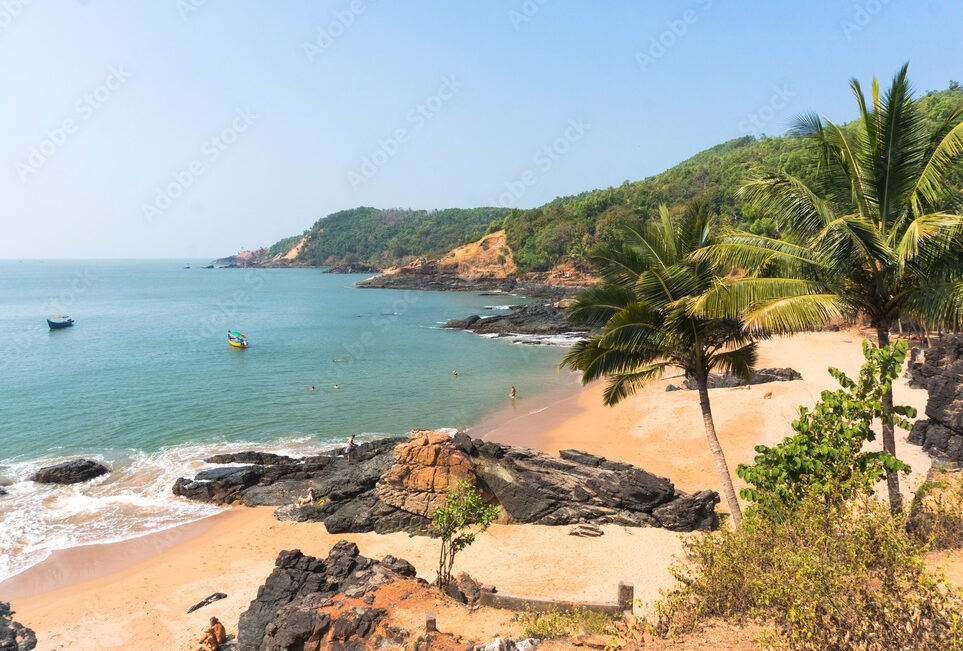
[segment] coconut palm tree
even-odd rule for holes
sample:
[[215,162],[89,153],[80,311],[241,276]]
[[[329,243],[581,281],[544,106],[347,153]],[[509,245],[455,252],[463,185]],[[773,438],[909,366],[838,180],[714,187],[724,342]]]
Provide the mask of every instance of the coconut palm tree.
[[749,379],[757,357],[756,344],[738,317],[708,318],[690,315],[690,305],[717,280],[709,263],[693,259],[691,255],[714,241],[715,229],[708,203],[690,205],[676,224],[664,205],[660,207],[660,220],[641,232],[630,230],[619,248],[606,248],[591,258],[603,278],[601,284],[581,291],[567,311],[570,320],[600,328],[601,332],[577,344],[564,358],[562,365],[581,371],[584,384],[606,376],[608,382],[604,392],[604,403],[612,406],[671,367],[679,368],[696,383],[707,438],[734,524],[739,527],[741,512],[726,460],[714,426],[707,384],[710,371],[717,370]]
[[[745,277],[724,279],[691,307],[698,316],[742,315],[749,329],[786,333],[816,328],[836,319],[864,316],[875,330],[879,346],[888,345],[891,328],[905,316],[928,326],[958,328],[963,322],[963,256],[960,236],[963,219],[957,212],[961,190],[954,180],[954,169],[963,151],[963,109],[958,109],[937,125],[930,125],[913,99],[905,64],[881,98],[878,80],[873,80],[870,106],[857,80],[850,81],[860,115],[853,125],[838,126],[813,114],[799,119],[794,132],[816,143],[821,154],[811,184],[779,171],[757,173],[739,189],[743,198],[777,222],[781,237],[777,239],[745,233],[732,233],[716,245],[696,253],[696,257],[747,271]],[[898,475],[893,469],[886,474],[891,508],[902,508]],[[893,423],[884,417],[882,435],[884,451],[896,455]],[[892,388],[884,395],[884,410],[893,408]]]

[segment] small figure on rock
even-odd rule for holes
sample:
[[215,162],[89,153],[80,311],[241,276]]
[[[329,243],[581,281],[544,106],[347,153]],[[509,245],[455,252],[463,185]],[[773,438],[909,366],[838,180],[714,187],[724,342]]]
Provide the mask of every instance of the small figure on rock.
[[314,487],[310,486],[305,496],[302,497],[297,500],[296,505],[299,507],[314,504],[317,500],[314,491]]
[[355,435],[351,434],[348,439],[344,449],[345,456],[347,457],[349,464],[353,460],[355,451],[357,447],[354,441]]

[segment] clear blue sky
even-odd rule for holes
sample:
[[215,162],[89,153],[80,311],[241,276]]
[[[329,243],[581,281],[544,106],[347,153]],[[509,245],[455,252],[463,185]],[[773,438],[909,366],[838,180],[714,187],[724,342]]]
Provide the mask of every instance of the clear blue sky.
[[398,2],[389,0],[290,2],[207,0],[13,0],[0,4],[0,258],[95,257],[214,257],[300,233],[323,214],[360,205],[421,208],[488,205],[537,206],[555,197],[650,176],[713,144],[748,133],[781,134],[796,113],[813,110],[840,121],[854,116],[847,80],[889,79],[906,59],[917,90],[945,88],[950,78],[963,79],[962,4],[948,1],[737,2],[733,0],[674,2],[584,2],[544,0]]

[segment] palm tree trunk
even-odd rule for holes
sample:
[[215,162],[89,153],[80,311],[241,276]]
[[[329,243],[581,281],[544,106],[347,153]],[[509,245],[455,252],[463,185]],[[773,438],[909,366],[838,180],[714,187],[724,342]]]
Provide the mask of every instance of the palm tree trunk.
[[[886,469],[886,480],[891,512],[896,513],[901,512],[903,506],[898,473],[894,470]],[[896,451],[894,425],[885,418],[882,425],[882,439],[884,451],[895,456]],[[882,347],[889,345],[889,324],[877,325],[878,346]],[[893,406],[893,395],[892,386],[882,395],[882,407],[885,415],[891,414]]]
[[739,528],[742,520],[741,510],[723,451],[716,434],[707,387],[707,378],[700,375],[696,378],[698,386],[699,398],[708,442],[719,476],[722,485],[723,491],[735,528]]

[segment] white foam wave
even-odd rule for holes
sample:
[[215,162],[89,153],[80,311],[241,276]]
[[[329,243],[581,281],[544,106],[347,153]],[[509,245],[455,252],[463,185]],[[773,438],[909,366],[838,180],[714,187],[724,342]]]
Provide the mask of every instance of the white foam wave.
[[[294,457],[322,452],[336,446],[305,436],[294,436],[270,443],[239,442],[194,444],[171,447],[152,453],[127,450],[108,455],[86,453],[82,456],[104,462],[112,468],[111,473],[87,482],[67,486],[36,484],[28,479],[40,467],[61,461],[64,457],[45,456],[37,459],[0,462],[0,475],[12,481],[6,488],[8,494],[0,499],[0,582],[42,561],[55,551],[85,544],[116,542],[152,533],[208,517],[222,511],[224,507],[190,501],[173,495],[171,488],[177,477],[192,477],[201,470],[212,466],[202,460],[214,454],[256,449]],[[365,434],[358,438],[376,438],[377,434]]]

